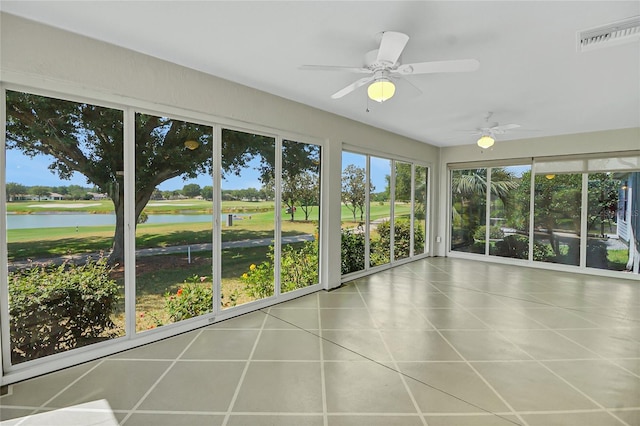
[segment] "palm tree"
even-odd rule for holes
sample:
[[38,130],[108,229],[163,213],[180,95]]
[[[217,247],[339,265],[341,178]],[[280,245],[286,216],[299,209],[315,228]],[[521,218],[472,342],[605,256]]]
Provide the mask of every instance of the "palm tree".
[[[459,221],[463,219],[465,205],[469,206],[469,211],[474,211],[477,207],[477,217],[480,218],[485,207],[487,184],[487,168],[477,169],[457,170],[453,172],[451,182],[451,191],[454,197],[459,197],[461,210],[459,213],[454,203],[452,203],[452,217],[455,221]],[[509,205],[511,201],[511,191],[518,187],[518,184],[513,173],[502,168],[493,168],[491,172],[491,180],[489,184],[489,189],[491,194],[499,198],[505,206]],[[470,237],[479,223],[471,223],[470,219],[468,234],[466,240],[470,241]]]

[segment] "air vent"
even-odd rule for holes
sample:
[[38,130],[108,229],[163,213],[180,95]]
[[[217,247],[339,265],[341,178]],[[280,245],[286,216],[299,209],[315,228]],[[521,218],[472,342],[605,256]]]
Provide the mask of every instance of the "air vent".
[[578,32],[577,37],[578,47],[578,51],[583,52],[605,47],[626,43],[635,42],[640,40],[640,16],[630,18],[595,28]]

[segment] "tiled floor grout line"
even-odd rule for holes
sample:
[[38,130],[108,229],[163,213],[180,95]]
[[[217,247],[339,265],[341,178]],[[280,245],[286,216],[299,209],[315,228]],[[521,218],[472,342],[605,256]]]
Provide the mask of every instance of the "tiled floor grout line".
[[[540,308],[556,308],[571,312],[578,316],[580,312],[585,313],[583,309],[556,305],[540,299],[534,300],[497,293],[492,291],[488,291],[475,288],[467,287],[453,284],[443,281],[434,281],[435,283],[442,284],[458,289],[499,297],[527,302],[541,305]],[[609,318],[632,322],[640,326],[640,320],[636,320],[632,318],[625,317],[600,313],[595,313],[598,315]],[[579,317],[595,325],[598,325],[591,320],[581,317]],[[527,295],[535,298],[535,295],[531,294],[531,292],[526,292]],[[537,308],[531,307],[532,310]]]
[[[497,333],[528,356],[539,365],[569,386],[581,395],[619,421],[628,426],[630,425],[612,413],[604,406],[579,389],[567,380],[555,372],[540,360],[533,356],[511,340],[508,336],[503,333],[504,330],[496,330],[464,306],[456,302],[452,298],[452,301],[469,314],[473,316],[491,330]],[[598,354],[586,348],[586,349],[599,356]],[[554,330],[550,327],[548,327],[550,331]]]
[[410,398],[423,425],[428,426],[426,419],[416,399],[407,382],[404,374],[400,372],[400,368],[383,336],[379,326],[376,321],[361,292],[356,285],[356,290],[358,290],[358,294],[367,311],[370,318],[373,323],[389,357],[390,357],[393,368],[398,372],[398,376],[402,382],[404,387]]
[[253,345],[252,349],[246,362],[233,395],[221,426],[226,426],[230,418],[232,411],[241,389],[243,382],[251,363],[254,354],[256,350],[269,315],[268,313],[262,310],[257,311],[265,313],[262,323]]
[[151,393],[155,388],[177,363],[182,355],[186,352],[200,335],[204,332],[204,328],[199,330],[191,340],[171,363],[167,368],[150,387],[137,402],[131,409],[128,414],[124,417],[120,423],[120,425],[124,425],[136,410],[144,401]]
[[[420,316],[430,324],[439,335],[456,353],[466,364],[495,394],[502,402],[521,423],[521,426],[528,426],[528,424],[508,402],[487,380],[458,350],[442,333],[438,328],[434,326],[432,322],[424,315],[421,312],[417,311]],[[449,298],[450,297],[439,289],[438,290],[440,293]],[[413,309],[417,309],[415,305],[412,304]],[[427,284],[431,285],[430,282],[425,280]],[[504,419],[512,423],[509,419]]]
[[319,340],[320,360],[321,378],[322,401],[323,419],[323,426],[328,426],[328,405],[327,401],[326,380],[325,371],[324,348],[324,343],[322,331],[322,323],[320,305],[320,298],[319,293],[315,293],[316,301],[317,312],[318,322],[318,333],[320,337]]
[[[324,362],[342,362],[346,363],[357,362],[371,362],[389,370],[404,376],[419,383],[469,405],[477,408],[481,411],[475,413],[479,415],[499,415],[500,413],[489,411],[436,387],[391,367],[365,355],[355,350],[349,348],[341,344],[324,337],[320,337],[317,333],[304,328],[272,314],[268,314],[279,320],[287,323],[299,329],[322,339],[327,342],[356,355],[363,359],[362,361],[344,360],[328,360]],[[419,413],[396,413],[399,415],[416,415]],[[372,413],[353,413],[351,415],[369,415]],[[329,416],[336,415],[343,415],[343,413],[329,413]],[[468,364],[468,361],[465,361],[461,356],[462,361],[456,361],[458,362]],[[511,411],[507,413],[513,415],[515,411]],[[514,423],[507,419],[506,419],[504,420]],[[457,415],[460,413],[455,413],[453,415]],[[465,413],[469,415],[473,413]],[[392,413],[388,415],[394,415]],[[450,346],[452,345],[447,342]]]
[[105,362],[107,359],[102,359],[94,366],[79,376],[74,380],[58,392],[53,396],[40,405],[38,409],[34,410],[34,412],[30,414],[32,415],[38,411],[47,407],[49,403],[50,403],[72,386]]

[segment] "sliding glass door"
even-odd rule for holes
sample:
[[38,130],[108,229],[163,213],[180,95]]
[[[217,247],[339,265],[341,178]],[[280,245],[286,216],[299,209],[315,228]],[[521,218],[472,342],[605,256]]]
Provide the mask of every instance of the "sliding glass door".
[[185,320],[212,312],[213,308],[212,247],[212,190],[213,127],[151,114],[135,113],[135,162],[136,274],[135,278],[136,312],[136,331],[141,332],[160,326]]
[[6,203],[7,249],[5,253],[8,266],[8,287],[2,291],[6,305],[2,306],[3,363],[6,370],[14,365],[50,356],[60,359],[64,352],[118,338],[125,334],[124,247],[124,194],[123,111],[80,101],[73,101],[15,91],[6,91]]
[[602,270],[631,272],[637,274],[640,267],[640,219],[638,214],[640,178],[640,157],[636,156],[536,161],[531,165],[451,170],[451,224],[450,251],[465,252]]
[[428,168],[411,162],[343,151],[342,160],[342,216],[341,263],[343,275],[380,267],[427,253],[428,205]]

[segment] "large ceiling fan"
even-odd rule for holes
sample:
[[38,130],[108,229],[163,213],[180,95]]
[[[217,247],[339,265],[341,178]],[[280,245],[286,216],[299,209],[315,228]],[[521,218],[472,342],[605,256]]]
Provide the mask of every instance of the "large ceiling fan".
[[410,37],[400,32],[385,31],[382,35],[379,48],[366,53],[363,67],[312,65],[304,65],[300,69],[309,70],[340,71],[358,73],[367,75],[333,94],[331,98],[338,99],[369,83],[368,92],[369,97],[375,101],[382,102],[392,97],[395,92],[395,85],[392,81],[405,76],[423,74],[457,72],[470,72],[478,69],[480,63],[475,59],[471,59],[425,62],[406,64],[400,63],[400,56]]
[[497,122],[489,123],[489,119],[493,116],[493,112],[489,112],[486,118],[485,117],[486,126],[477,128],[472,134],[480,136],[477,142],[478,146],[485,149],[491,147],[495,142],[495,136],[504,134],[511,130],[516,129],[522,127],[517,124],[513,124],[499,125]]

